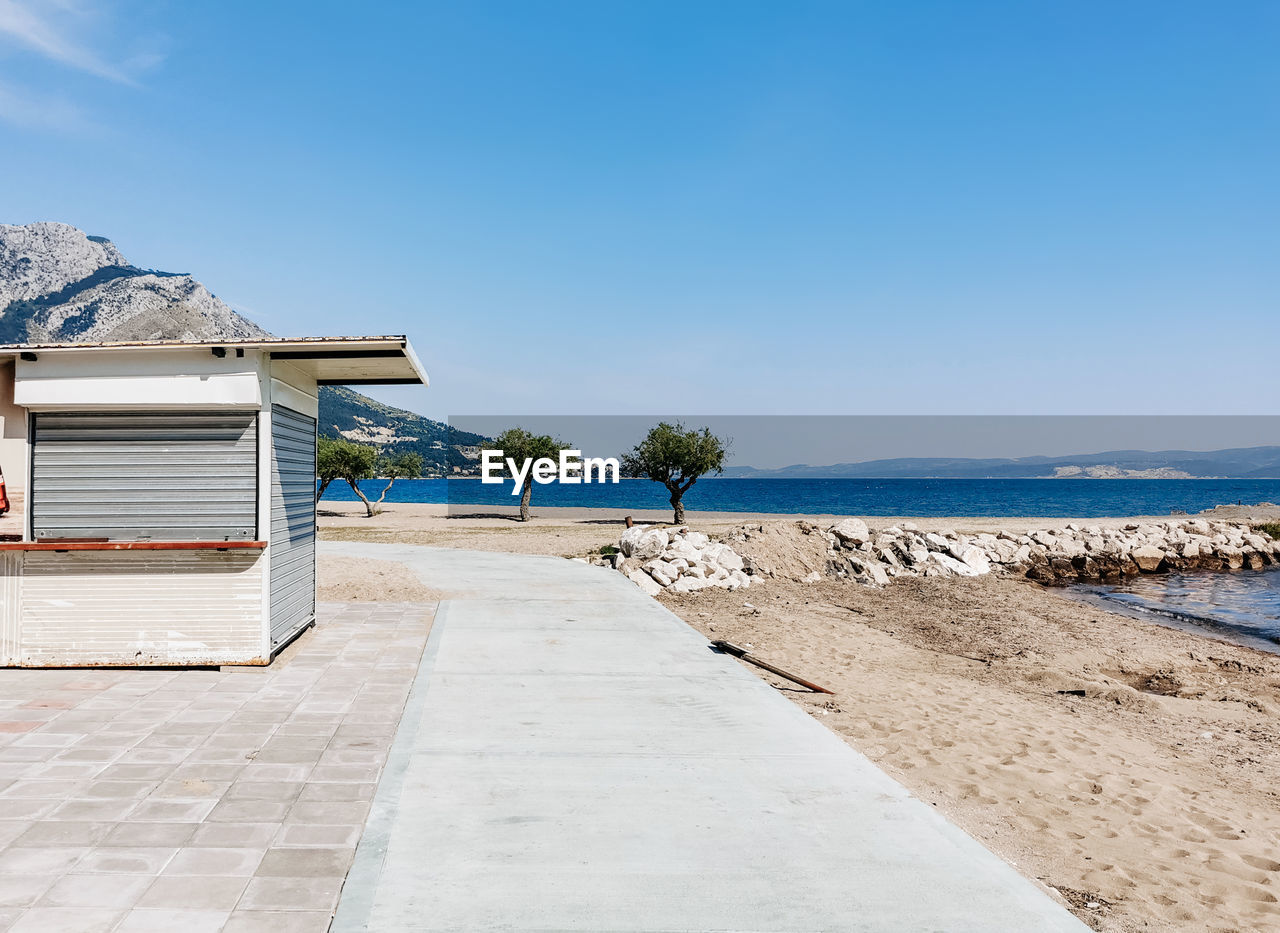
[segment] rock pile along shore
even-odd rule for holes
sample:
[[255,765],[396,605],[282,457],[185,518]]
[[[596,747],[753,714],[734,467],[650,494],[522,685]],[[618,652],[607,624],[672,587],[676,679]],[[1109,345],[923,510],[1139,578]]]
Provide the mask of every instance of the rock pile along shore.
[[692,531],[685,527],[668,529],[637,526],[624,531],[620,541],[621,559],[615,561],[615,567],[652,596],[667,588],[676,593],[689,592],[710,587],[719,587],[732,590],[750,585],[750,578],[746,572],[744,559],[726,544],[712,541],[707,535]]
[[[1198,519],[1129,524],[1120,529],[1070,523],[1062,529],[998,534],[960,534],[953,531],[921,532],[909,521],[876,532],[859,519],[849,518],[826,529],[801,521],[792,525],[814,544],[813,554],[823,566],[800,578],[813,583],[825,577],[847,578],[863,584],[881,586],[899,577],[978,576],[994,572],[1023,577],[1048,585],[1112,581],[1139,574],[1199,570],[1260,570],[1280,563],[1280,543],[1244,524]],[[652,595],[662,591],[689,592],[712,586],[734,589],[750,585],[752,577],[778,575],[767,559],[751,555],[753,540],[766,534],[765,525],[744,525],[718,542],[687,528],[634,527],[622,534],[620,553],[612,558],[615,567]]]

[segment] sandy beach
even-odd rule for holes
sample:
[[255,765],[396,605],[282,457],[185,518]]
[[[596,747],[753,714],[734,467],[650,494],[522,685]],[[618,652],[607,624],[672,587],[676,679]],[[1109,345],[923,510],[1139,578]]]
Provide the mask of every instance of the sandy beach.
[[[726,638],[835,691],[834,697],[811,694],[753,668],[794,701],[1025,874],[1058,890],[1087,924],[1104,931],[1249,931],[1280,928],[1280,729],[1280,657],[1107,612],[1026,581],[985,577],[906,580],[878,590],[836,580],[805,584],[772,579],[733,593],[717,589],[661,598],[668,607],[710,638]],[[495,513],[448,519],[446,506],[392,506],[371,521],[352,508],[324,503],[321,536],[580,557],[616,540],[624,526],[621,512],[538,509],[527,526]],[[410,592],[418,584],[397,565],[367,567],[325,562],[320,583],[330,598],[368,598]],[[1071,519],[912,519],[922,528],[992,531],[1058,527]],[[781,517],[689,513],[690,526],[714,535],[750,521],[777,522]],[[1221,509],[1214,517],[1260,521],[1275,520],[1275,510]],[[670,518],[667,513],[632,512],[636,521]],[[885,528],[897,519],[871,516],[867,523]]]

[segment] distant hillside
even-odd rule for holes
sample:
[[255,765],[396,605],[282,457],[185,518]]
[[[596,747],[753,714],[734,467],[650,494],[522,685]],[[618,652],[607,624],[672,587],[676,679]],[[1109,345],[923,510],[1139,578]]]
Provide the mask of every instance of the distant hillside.
[[[68,224],[42,222],[21,226],[0,224],[0,343],[89,342],[166,339],[186,340],[243,339],[270,336],[267,332],[226,305],[191,276],[134,267],[108,239],[89,235]],[[377,402],[346,388],[321,388],[319,430],[332,436],[341,435],[383,447],[413,450],[423,455],[429,473],[446,476],[454,467],[472,464],[467,448],[482,440],[478,435],[462,434],[450,441],[447,425]]]
[[1051,478],[1076,479],[1099,478],[1152,478],[1156,479],[1203,478],[1255,479],[1280,478],[1280,445],[1210,451],[1165,450],[1156,452],[1129,450],[1055,457],[1033,457],[1014,459],[932,458],[900,458],[816,466],[800,464],[775,469],[759,469],[751,467],[730,467],[725,470],[724,476],[746,478]]
[[378,402],[344,387],[321,387],[319,430],[325,436],[340,436],[360,443],[371,444],[390,452],[408,451],[421,454],[427,465],[425,472],[431,475],[446,476],[458,470],[466,471],[475,468],[477,455],[473,450],[487,440],[483,436],[450,428],[447,424]]

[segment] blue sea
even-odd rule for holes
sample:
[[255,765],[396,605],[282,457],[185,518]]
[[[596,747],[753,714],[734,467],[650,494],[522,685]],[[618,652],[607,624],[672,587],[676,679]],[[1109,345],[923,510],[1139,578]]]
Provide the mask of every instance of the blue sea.
[[[1167,515],[1176,510],[1193,513],[1222,504],[1280,502],[1280,480],[922,479],[767,479],[702,478],[683,499],[687,510],[783,514],[943,516],[1080,517]],[[649,480],[623,480],[616,484],[563,485],[556,483],[533,486],[533,506],[628,509],[669,509],[665,487]],[[484,484],[476,479],[454,480],[398,480],[387,495],[387,502],[424,503],[477,506],[518,505],[518,497],[511,495],[511,484]],[[325,501],[356,501],[346,483],[333,482],[325,493]],[[366,495],[375,500],[386,485],[386,480],[369,480],[360,485]]]

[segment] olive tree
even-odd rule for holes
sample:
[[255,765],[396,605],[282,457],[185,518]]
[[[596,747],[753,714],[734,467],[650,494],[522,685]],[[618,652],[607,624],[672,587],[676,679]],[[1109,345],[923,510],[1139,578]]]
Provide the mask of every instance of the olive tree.
[[375,466],[375,474],[388,480],[375,504],[380,506],[397,479],[415,479],[420,477],[424,463],[424,458],[420,454],[412,452],[402,452],[392,455],[385,455],[379,458]]
[[[514,462],[518,469],[526,460],[533,461],[544,458],[554,461],[558,459],[561,450],[573,449],[570,444],[547,435],[535,435],[519,427],[513,427],[499,435],[488,449],[500,450],[502,454],[502,470],[505,475],[515,479],[508,461]],[[520,521],[525,522],[530,520],[529,508],[533,481],[533,468],[525,470],[520,502]]]
[[359,444],[345,439],[319,437],[317,445],[317,475],[320,482],[316,496],[318,502],[332,480],[346,480],[365,507],[369,518],[375,515],[374,507],[359,487],[359,482],[373,477],[378,452],[373,446]]
[[661,422],[649,431],[645,438],[629,453],[621,457],[623,474],[633,477],[644,477],[664,484],[670,494],[669,500],[674,512],[674,523],[684,523],[683,495],[706,473],[722,473],[727,451],[727,441],[714,435],[705,427],[700,430],[688,430],[680,423]]

